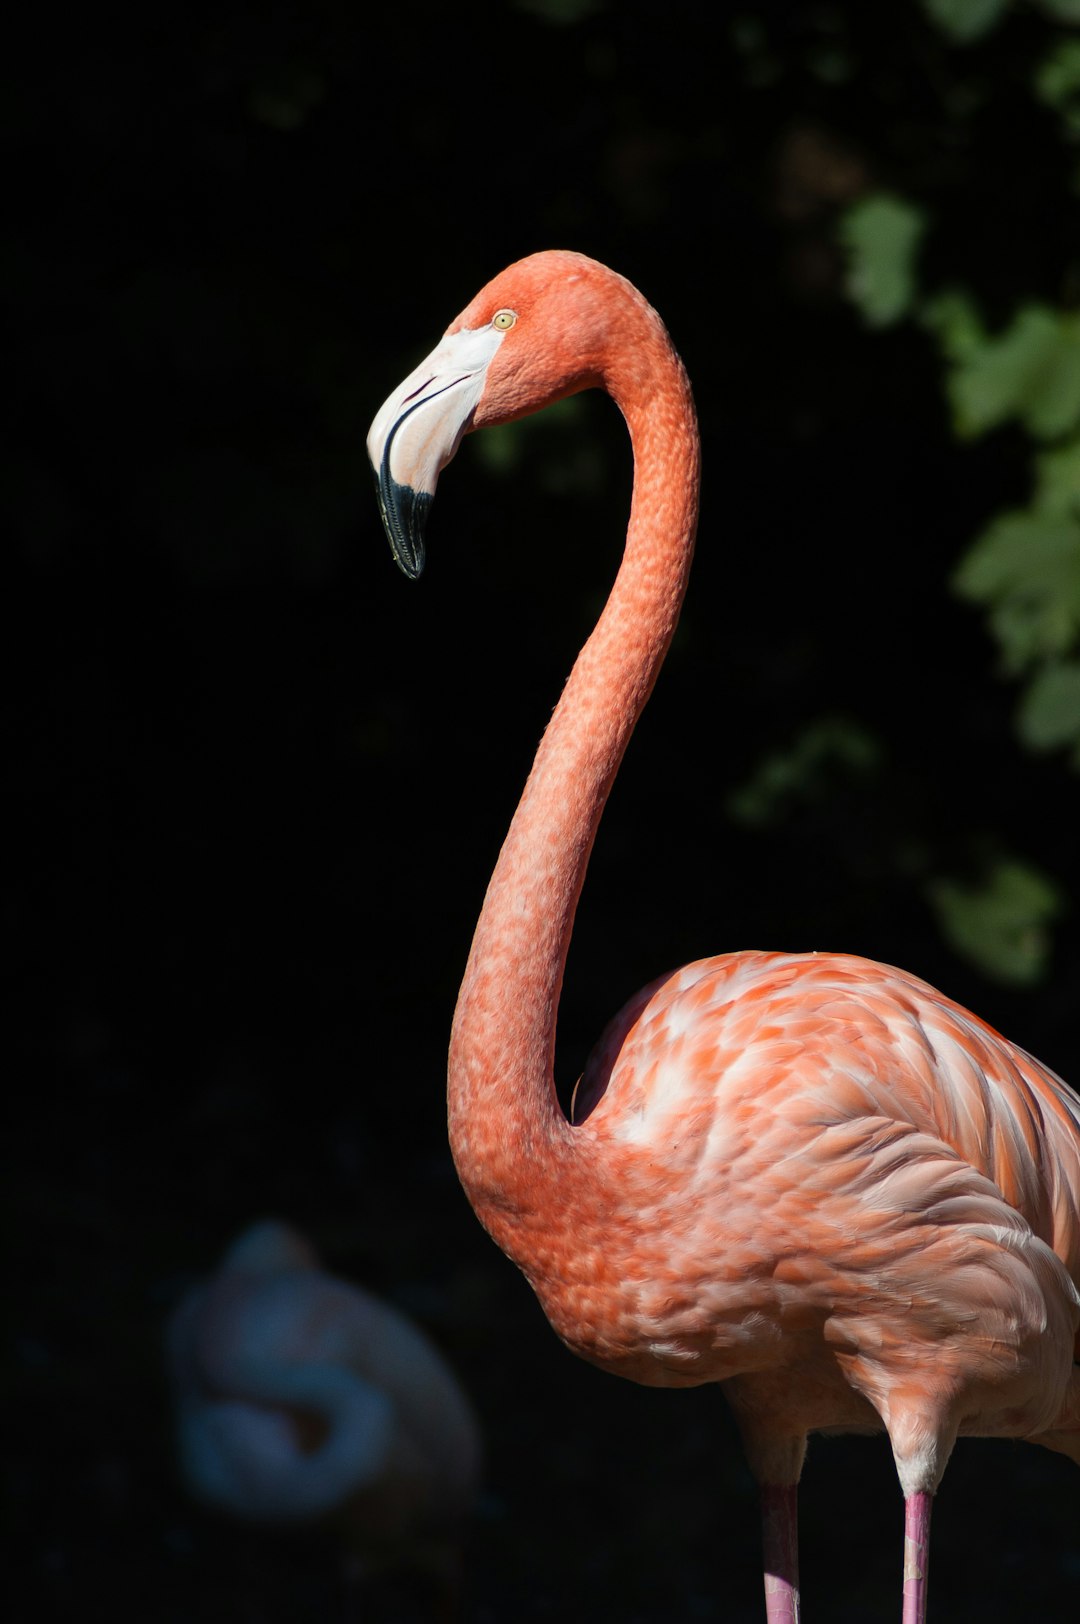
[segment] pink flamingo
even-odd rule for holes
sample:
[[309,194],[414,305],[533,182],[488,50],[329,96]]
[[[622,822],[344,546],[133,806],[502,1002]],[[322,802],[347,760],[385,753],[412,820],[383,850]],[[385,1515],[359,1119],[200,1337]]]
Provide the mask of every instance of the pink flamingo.
[[958,1434],[1030,1438],[1080,1461],[1080,1101],[1053,1073],[922,981],[887,966],[843,955],[741,952],[700,960],[652,983],[613,1020],[589,1059],[567,1121],[552,1083],[556,1014],[572,923],[602,807],[677,624],[693,547],[698,506],[699,442],[689,381],[659,317],[627,280],[577,253],[545,252],[513,264],[480,292],[377,414],[368,441],[386,527],[399,566],[413,578],[423,566],[423,525],[438,476],[466,432],[518,418],[585,387],[605,388],[625,416],[635,457],[632,507],[622,567],[547,729],[489,885],[460,993],[448,1056],[449,1131],[458,1173],[481,1222],[529,1279],[558,1335],[583,1358],[641,1383],[670,1386],[722,1382],[761,1490],[767,1612],[770,1624],[799,1618],[795,1491],[810,1431],[887,1431],[905,1498],[903,1624],[925,1621],[931,1502]]
[[463,1391],[432,1344],[410,1320],[382,1300],[324,1271],[312,1247],[282,1222],[263,1221],[246,1230],[230,1247],[216,1273],[182,1300],[169,1325],[168,1344],[181,1468],[192,1493],[209,1504],[243,1520],[287,1524],[335,1515],[373,1551],[388,1551],[430,1531],[452,1529],[465,1518],[474,1497],[480,1451],[478,1429]]

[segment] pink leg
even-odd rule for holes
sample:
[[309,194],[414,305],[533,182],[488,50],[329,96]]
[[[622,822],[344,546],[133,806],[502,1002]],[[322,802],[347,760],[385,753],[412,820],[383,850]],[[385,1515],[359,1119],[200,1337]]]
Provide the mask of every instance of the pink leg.
[[800,1613],[797,1536],[797,1487],[793,1485],[763,1485],[761,1492],[765,1594],[767,1624],[798,1624]]
[[929,1562],[929,1535],[932,1495],[926,1492],[916,1492],[905,1500],[905,1534],[902,1624],[926,1624]]

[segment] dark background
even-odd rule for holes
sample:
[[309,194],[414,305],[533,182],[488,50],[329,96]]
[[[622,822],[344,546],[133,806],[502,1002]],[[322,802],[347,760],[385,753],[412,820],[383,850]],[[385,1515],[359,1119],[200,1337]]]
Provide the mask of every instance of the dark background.
[[[530,5],[164,4],[135,13],[45,11],[8,54],[5,122],[15,157],[5,267],[15,324],[4,488],[13,504],[10,701],[17,836],[7,910],[15,952],[12,1221],[17,1276],[11,1526],[32,1578],[14,1617],[118,1620],[423,1619],[431,1610],[407,1577],[349,1591],[330,1535],[240,1532],[192,1506],[175,1477],[160,1347],[168,1310],[246,1221],[273,1212],[304,1228],[331,1262],[418,1316],[460,1371],[489,1437],[488,1484],[467,1555],[461,1616],[468,1620],[760,1618],[755,1495],[719,1394],[637,1391],[573,1361],[465,1206],[446,1150],[442,1070],[453,1001],[484,886],[542,727],[617,564],[631,473],[620,418],[602,398],[464,449],[439,489],[420,586],[398,576],[380,529],[362,445],[374,409],[484,281],[510,260],[544,246],[576,247],[627,273],[663,313],[696,383],[706,477],[698,560],[680,633],[605,817],[572,949],[560,1026],[559,1089],[568,1094],[592,1039],[631,991],[681,960],[737,947],[837,948],[904,965],[960,999],[1067,1076],[1080,1077],[1078,915],[1066,905],[1036,985],[1003,986],[949,949],[927,899],[935,875],[972,872],[990,848],[1033,859],[1070,899],[1080,894],[1077,781],[1059,757],[1027,754],[983,619],[949,592],[955,563],[996,510],[1027,499],[1029,446],[1009,427],[963,447],[952,436],[936,349],[916,324],[871,333],[845,296],[837,211],[876,185],[894,187],[933,212],[927,274],[977,285],[989,321],[1003,323],[1021,298],[1064,298],[1069,151],[1029,84],[1054,24],[1029,5],[970,48],[946,40],[915,3]],[[1080,1578],[1080,1480],[1066,1461],[1020,1445],[960,1444],[936,1509],[935,1616],[1071,1619]],[[810,1616],[852,1621],[898,1613],[902,1504],[884,1440],[817,1442],[802,1483],[804,1584]],[[841,717],[875,742],[871,765],[810,773],[773,817],[739,821],[727,796],[820,718]]]

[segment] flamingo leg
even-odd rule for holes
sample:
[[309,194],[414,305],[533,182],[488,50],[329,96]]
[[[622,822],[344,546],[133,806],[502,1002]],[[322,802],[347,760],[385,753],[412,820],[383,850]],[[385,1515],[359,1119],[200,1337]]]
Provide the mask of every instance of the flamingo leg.
[[[799,1624],[800,1614],[797,1525],[797,1485],[764,1485],[761,1490],[762,1529],[767,1624]],[[908,1624],[906,1613],[904,1624]]]
[[929,1563],[929,1536],[932,1496],[929,1492],[921,1491],[909,1495],[905,1501],[905,1534],[902,1624],[926,1624]]

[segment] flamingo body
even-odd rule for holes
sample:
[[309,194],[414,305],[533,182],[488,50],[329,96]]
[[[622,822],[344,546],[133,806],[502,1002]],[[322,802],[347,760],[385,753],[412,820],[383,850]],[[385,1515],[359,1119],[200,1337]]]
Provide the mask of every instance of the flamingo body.
[[600,619],[579,655],[540,747],[486,894],[455,1013],[447,1074],[450,1142],[460,1177],[480,1220],[531,1281],[555,1330],[574,1351],[607,1369],[652,1386],[722,1382],[762,1491],[768,1618],[776,1624],[799,1616],[793,1497],[811,1430],[887,1430],[906,1500],[904,1624],[925,1620],[929,1505],[958,1433],[1029,1437],[1080,1460],[1080,1101],[1057,1076],[926,984],[889,966],[832,954],[736,953],[695,962],[644,989],[610,1025],[588,1062],[567,1121],[552,1080],[556,1014],[573,919],[599,819],[622,755],[667,650],[685,589],[698,518],[699,444],[687,375],[658,316],[629,282],[585,257],[560,251],[530,256],[493,279],[377,414],[368,442],[388,535],[402,569],[415,577],[423,563],[423,528],[438,475],[467,431],[514,418],[584,387],[606,388],[625,416],[634,451],[634,489],[624,557]]
[[[592,1055],[574,1097],[573,1118],[595,1164],[609,1171],[598,1202],[613,1214],[597,1278],[623,1283],[600,1291],[569,1243],[553,1280],[538,1286],[551,1320],[577,1352],[644,1382],[669,1386],[736,1378],[737,1408],[752,1407],[757,1432],[797,1438],[820,1428],[879,1426],[899,1409],[946,1411],[958,1431],[1027,1436],[1052,1425],[1071,1377],[1080,1255],[1080,1106],[1059,1078],[929,986],[893,968],[845,956],[740,953],[693,963],[638,995],[611,1024]],[[755,1381],[779,1385],[786,1402],[752,1405]],[[909,1392],[912,1368],[926,1371],[919,1392]]]

